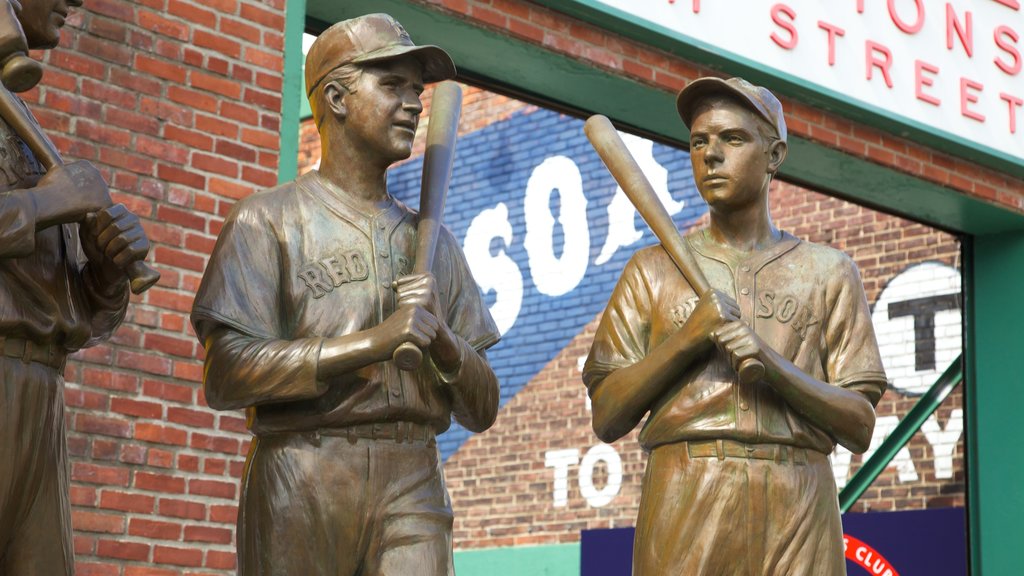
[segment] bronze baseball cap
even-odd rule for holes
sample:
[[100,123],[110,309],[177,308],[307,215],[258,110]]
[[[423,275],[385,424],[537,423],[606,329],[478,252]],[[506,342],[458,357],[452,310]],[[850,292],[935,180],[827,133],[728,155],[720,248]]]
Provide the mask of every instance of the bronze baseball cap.
[[307,54],[305,66],[305,77],[307,95],[311,94],[328,73],[345,64],[365,65],[407,55],[417,58],[423,65],[423,82],[433,82],[453,78],[456,74],[456,68],[450,56],[442,49],[433,45],[416,46],[404,28],[392,17],[386,14],[370,14],[334,24],[319,35]]
[[677,96],[677,110],[685,125],[690,128],[694,111],[698,103],[705,98],[712,95],[724,95],[731,96],[756,113],[774,127],[778,138],[786,143],[787,138],[787,130],[781,103],[767,88],[754,85],[736,76],[725,80],[714,77],[704,77],[691,82]]

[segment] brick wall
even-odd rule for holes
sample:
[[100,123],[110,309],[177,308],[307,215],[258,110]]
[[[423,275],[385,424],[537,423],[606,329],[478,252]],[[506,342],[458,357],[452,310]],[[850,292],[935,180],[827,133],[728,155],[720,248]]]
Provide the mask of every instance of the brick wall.
[[207,409],[200,386],[202,353],[186,320],[194,293],[224,216],[238,198],[276,183],[279,142],[284,0],[86,0],[84,8],[73,9],[58,48],[45,54],[45,80],[25,98],[66,158],[85,158],[97,164],[111,184],[115,197],[141,216],[154,247],[150,260],[163,276],[158,286],[131,301],[127,320],[109,343],[75,354],[66,371],[68,439],[71,456],[73,519],[79,575],[115,575],[230,574],[234,566],[234,527],[239,478],[249,437],[240,413],[220,413]]

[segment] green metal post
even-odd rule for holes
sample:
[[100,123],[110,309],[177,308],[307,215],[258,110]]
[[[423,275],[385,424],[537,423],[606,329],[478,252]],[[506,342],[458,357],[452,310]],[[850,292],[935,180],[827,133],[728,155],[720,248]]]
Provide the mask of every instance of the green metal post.
[[959,356],[920,399],[877,450],[863,465],[839,494],[840,508],[843,513],[848,511],[864,492],[885,469],[895,456],[911,439],[948,396],[963,380],[962,356]]
[[280,134],[278,182],[283,183],[294,179],[297,175],[300,115],[301,102],[304,96],[302,70],[303,63],[302,40],[306,17],[306,0],[287,0],[286,9],[283,85]]

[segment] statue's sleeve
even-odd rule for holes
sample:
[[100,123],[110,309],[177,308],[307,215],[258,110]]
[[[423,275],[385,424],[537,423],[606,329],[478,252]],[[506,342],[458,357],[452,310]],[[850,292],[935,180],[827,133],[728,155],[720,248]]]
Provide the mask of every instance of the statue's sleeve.
[[194,303],[191,319],[197,335],[206,350],[204,381],[207,402],[213,408],[230,409],[262,404],[313,398],[323,394],[327,385],[317,379],[317,367],[322,338],[293,337],[284,331],[279,289],[282,261],[277,231],[273,224],[260,210],[239,207],[229,216],[215,246]]
[[483,352],[500,340],[500,333],[483,299],[478,286],[473,278],[464,254],[448,230],[442,230],[447,258],[450,263],[447,287],[442,287],[448,294],[448,308],[445,320],[452,331],[459,336],[460,340],[462,362],[457,374],[443,374],[438,372],[439,378],[449,386],[452,392],[452,411],[456,420],[468,429],[477,432],[483,431],[491,426],[496,416],[500,393],[498,381]]
[[828,317],[825,328],[825,339],[827,350],[826,373],[830,383],[860,392],[870,400],[873,405],[877,404],[885,390],[887,383],[860,274],[855,264],[845,256],[827,281],[829,286],[827,298],[829,302]]
[[638,255],[634,255],[625,268],[611,296],[597,329],[591,349],[583,369],[583,379],[592,397],[596,388],[611,372],[637,363],[648,354],[652,307],[652,300],[650,288],[646,281],[638,259]]
[[33,253],[35,246],[36,208],[30,194],[26,194],[24,190],[8,190],[0,193],[0,258],[24,257]]

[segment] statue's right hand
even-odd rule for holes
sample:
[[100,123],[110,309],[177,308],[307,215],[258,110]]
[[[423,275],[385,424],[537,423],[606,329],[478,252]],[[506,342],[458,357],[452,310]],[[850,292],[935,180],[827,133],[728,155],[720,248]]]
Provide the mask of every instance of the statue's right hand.
[[410,342],[420,348],[426,348],[436,338],[439,328],[439,320],[424,308],[419,306],[401,306],[382,323],[375,328],[377,339],[381,344],[383,353],[390,358],[398,347],[405,342]]
[[88,214],[99,211],[112,205],[109,188],[98,169],[89,161],[75,161],[64,165],[54,166],[40,181],[37,187],[47,189],[46,197],[62,203],[61,211],[66,215],[73,216],[68,220],[81,220]]
[[710,342],[712,332],[723,325],[740,319],[740,308],[733,298],[716,289],[709,289],[701,298],[685,325],[684,329],[689,330],[701,335]]

